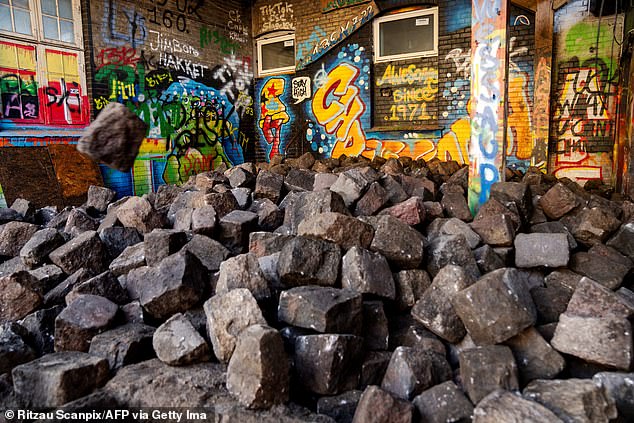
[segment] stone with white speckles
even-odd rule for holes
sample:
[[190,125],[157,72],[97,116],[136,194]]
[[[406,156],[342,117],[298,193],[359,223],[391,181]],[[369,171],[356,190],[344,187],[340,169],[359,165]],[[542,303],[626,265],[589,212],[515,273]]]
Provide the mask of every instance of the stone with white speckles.
[[398,347],[393,352],[381,384],[381,388],[389,392],[396,397],[405,400],[411,400],[416,396],[425,390],[433,386],[451,379],[452,372],[448,362],[444,356],[433,351],[420,348],[402,347]]
[[568,265],[569,255],[569,244],[567,235],[563,233],[534,233],[530,234],[518,234],[514,240],[515,252],[515,263],[517,267],[524,268],[528,268],[541,266],[553,268],[562,267]]
[[413,402],[422,418],[423,421],[430,423],[442,423],[458,421],[468,421],[472,416],[474,407],[461,389],[452,381],[448,381],[430,388],[423,392],[414,399]]
[[536,310],[528,289],[524,274],[516,269],[510,268],[503,268],[487,274],[481,278],[474,284],[456,293],[451,298],[454,309],[464,324],[467,331],[475,343],[479,345],[497,344],[516,335],[527,327],[534,325],[536,318]]
[[361,329],[362,309],[362,294],[352,291],[326,287],[306,286],[293,288],[283,292],[280,296],[278,311],[278,319],[292,325],[325,333],[356,333]]
[[363,351],[363,339],[357,336],[348,335],[324,334],[322,335],[310,335],[298,337],[295,341],[295,367],[301,384],[310,391],[322,395],[335,395],[349,389],[356,388]]
[[152,343],[158,358],[165,363],[171,365],[186,365],[209,360],[209,346],[183,314],[179,313],[171,317],[154,332]]

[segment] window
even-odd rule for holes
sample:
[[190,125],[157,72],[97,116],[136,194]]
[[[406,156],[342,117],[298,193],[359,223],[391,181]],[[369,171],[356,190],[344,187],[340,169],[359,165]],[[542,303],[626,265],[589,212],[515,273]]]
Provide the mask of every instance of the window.
[[380,62],[427,56],[436,56],[438,52],[438,8],[419,10],[389,15],[375,19],[374,24],[375,62]]
[[73,15],[72,4],[72,0],[41,0],[41,6],[43,30],[44,38],[50,40],[55,40],[72,43],[74,42]]
[[0,118],[3,124],[37,124],[61,126],[82,125],[87,124],[89,119],[89,107],[86,95],[79,0],[0,0]]
[[295,41],[294,34],[289,34],[285,35],[257,40],[258,73],[260,76],[291,72],[295,71]]
[[29,0],[0,0],[0,30],[27,35],[32,35],[31,9],[30,8]]

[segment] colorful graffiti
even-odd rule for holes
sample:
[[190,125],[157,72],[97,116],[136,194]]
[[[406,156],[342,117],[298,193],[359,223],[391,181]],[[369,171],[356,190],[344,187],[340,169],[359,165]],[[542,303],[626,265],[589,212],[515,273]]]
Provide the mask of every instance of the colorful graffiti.
[[88,103],[80,80],[78,54],[47,48],[43,52],[43,72],[36,66],[36,47],[9,42],[1,41],[0,48],[0,118],[9,120],[13,124],[43,124],[47,126],[61,126],[86,124],[88,120]]
[[304,110],[310,122],[306,130],[306,140],[312,151],[318,154],[329,157],[338,157],[344,154],[348,156],[363,156],[371,159],[378,156],[385,158],[406,157],[430,159],[438,154],[434,140],[438,137],[436,132],[406,132],[397,131],[375,132],[371,131],[370,91],[372,83],[370,77],[370,64],[365,48],[357,44],[349,44],[340,49],[332,63],[327,66],[323,64],[313,77],[314,94],[311,101],[305,103]]
[[[230,103],[226,97],[216,90],[181,76],[178,82],[172,83],[161,95],[160,99],[164,105],[172,108],[170,118],[173,130],[169,137],[170,143],[170,152],[167,156],[167,165],[163,175],[164,179],[167,183],[185,183],[189,177],[197,173],[210,170],[224,163],[232,165],[244,162],[243,152],[235,134],[239,125],[237,115],[231,114],[227,115]],[[172,112],[176,109],[177,113]]]
[[507,36],[508,2],[499,0],[472,0],[472,48],[473,54],[471,69],[471,138],[469,146],[469,184],[468,201],[471,212],[475,214],[489,198],[491,186],[503,178],[504,158],[504,143],[506,127],[498,122],[504,122],[505,89],[506,45]]
[[414,64],[399,66],[388,64],[382,76],[376,82],[376,87],[382,87],[382,91],[391,96],[392,102],[388,115],[381,117],[385,121],[391,122],[408,121],[406,122],[436,120],[437,118],[434,111],[430,111],[428,106],[435,102],[438,91],[438,69],[425,67],[420,68]]
[[2,112],[1,117],[14,120],[26,120],[28,119],[39,120],[39,111],[38,86],[35,80],[35,75],[27,75],[24,71],[20,74],[12,73],[3,73],[0,77],[0,89],[2,104]]
[[322,29],[319,25],[316,25],[307,40],[297,43],[296,50],[296,67],[298,70],[304,68],[321,57],[336,45],[349,36],[357,29],[371,19],[374,15],[374,9],[372,5],[369,5],[353,16],[349,17],[346,21],[338,25],[336,29],[329,34]]
[[565,175],[575,180],[604,179],[601,163],[591,156],[608,156],[612,151],[614,141],[613,137],[614,121],[610,114],[610,98],[616,94],[615,86],[611,84],[609,72],[605,64],[595,62],[580,64],[574,61],[563,76],[564,82],[554,112],[557,124],[557,146],[555,163],[556,169],[554,174],[560,177]]
[[258,119],[258,124],[263,137],[260,144],[266,153],[266,159],[269,160],[278,154],[285,155],[285,144],[286,140],[282,138],[282,133],[286,133],[285,127],[290,126],[291,117],[282,98],[287,96],[288,77],[272,77],[263,81],[259,90],[260,96],[260,113]]
[[[520,58],[528,54],[528,47],[518,45],[516,37],[510,37],[509,44],[508,108],[507,108],[508,118],[507,122],[506,163],[508,167],[525,171],[531,164],[531,156],[534,144],[534,137],[530,99],[531,87],[531,73],[523,70],[521,65]],[[469,93],[471,69],[471,50],[464,51],[460,48],[455,48],[446,55],[445,60],[453,63],[455,72],[449,75],[454,78],[444,82],[443,98],[451,101],[442,113],[444,119],[454,115],[456,120],[451,124],[449,136],[457,140],[458,145],[467,145],[471,136],[470,130],[462,131],[467,127],[464,123],[454,125],[463,120],[468,123],[470,112],[466,110],[470,97]]]
[[599,26],[597,20],[592,18],[576,24],[557,36],[565,42],[565,50],[558,58],[558,68],[551,134],[550,153],[550,169],[557,177],[567,177],[580,183],[597,178],[611,184],[614,161],[617,90],[619,78],[617,63],[617,53],[610,50],[613,31],[619,31],[623,24],[622,15],[617,18],[617,28],[602,25],[599,34],[599,45],[595,44]]
[[152,177],[152,185],[144,188],[138,187],[139,191],[153,189],[162,183],[184,183],[192,174],[212,169],[223,163],[230,166],[244,162],[243,141],[245,137],[240,128],[240,115],[235,106],[236,102],[229,98],[230,88],[226,88],[229,82],[211,78],[209,85],[195,81],[187,76],[187,72],[180,73],[164,68],[147,71],[144,63],[139,61],[135,67],[106,65],[99,70],[95,76],[96,81],[107,81],[109,89],[108,94],[95,98],[95,107],[100,110],[106,102],[115,101],[125,104],[149,125],[148,138],[154,140],[155,145],[164,145],[161,156],[157,158],[155,149],[150,150],[153,158],[166,163],[161,168],[153,166],[153,173],[160,172],[161,178]]
[[[119,195],[142,194],[155,190],[164,183],[185,183],[191,175],[216,168],[222,164],[232,166],[243,162],[249,133],[247,116],[254,116],[253,107],[251,57],[237,57],[234,52],[241,47],[241,40],[247,33],[238,10],[226,11],[225,15],[231,24],[232,38],[205,25],[199,15],[204,0],[160,0],[140,13],[132,6],[121,6],[114,0],[110,0],[103,10],[106,23],[114,15],[115,40],[107,34],[103,37],[102,48],[95,52],[96,70],[94,77],[94,106],[97,111],[114,101],[124,104],[148,124],[148,132],[131,172],[123,173],[102,167],[103,181],[117,190]],[[222,55],[220,62],[210,63],[207,51],[212,48]],[[120,14],[132,19],[122,20]]]

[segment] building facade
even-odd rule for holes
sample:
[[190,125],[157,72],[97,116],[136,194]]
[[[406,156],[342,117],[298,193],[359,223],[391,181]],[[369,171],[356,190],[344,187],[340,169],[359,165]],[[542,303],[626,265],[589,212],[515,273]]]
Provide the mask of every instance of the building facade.
[[[174,0],[147,1],[9,0],[0,3],[0,40],[0,181],[8,204],[19,196],[32,197],[41,205],[78,202],[86,185],[101,180],[121,196],[149,193],[165,183],[182,183],[195,173],[250,160],[266,161],[276,154],[298,155],[309,151],[320,157],[354,156],[454,160],[462,164],[469,163],[472,23],[478,16],[478,0],[417,1],[399,0],[244,1]],[[555,1],[551,61],[536,49],[537,19],[533,2],[511,2],[505,48],[508,57],[505,165],[522,171],[533,165],[581,182],[596,178],[615,185],[629,164],[624,112],[624,82],[625,14],[607,10],[596,17],[588,0]],[[83,129],[109,101],[124,103],[150,126],[132,171],[124,173],[95,165],[77,153],[73,147]]]

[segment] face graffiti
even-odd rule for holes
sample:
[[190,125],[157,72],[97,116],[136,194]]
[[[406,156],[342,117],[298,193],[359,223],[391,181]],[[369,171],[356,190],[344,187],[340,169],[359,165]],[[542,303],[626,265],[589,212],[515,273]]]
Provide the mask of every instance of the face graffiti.
[[[124,1],[110,0],[104,9],[106,19],[111,15],[139,16],[135,28],[133,22],[116,19],[112,33],[117,37],[103,36],[103,48],[96,52],[97,71],[94,75],[95,86],[94,105],[98,112],[109,102],[116,101],[124,104],[138,115],[149,127],[146,140],[143,144],[132,171],[127,175],[108,170],[102,170],[105,181],[118,188],[122,194],[141,194],[155,190],[163,183],[184,183],[193,174],[213,169],[223,164],[230,166],[242,163],[249,132],[244,126],[247,116],[253,116],[252,74],[250,57],[242,57],[235,54],[241,46],[239,39],[227,37],[220,29],[211,29],[200,22],[204,0],[161,0],[141,10]],[[243,36],[246,30],[241,22],[241,11],[234,10],[226,13],[235,34]],[[208,56],[212,46],[225,55],[214,62],[209,61]]]

